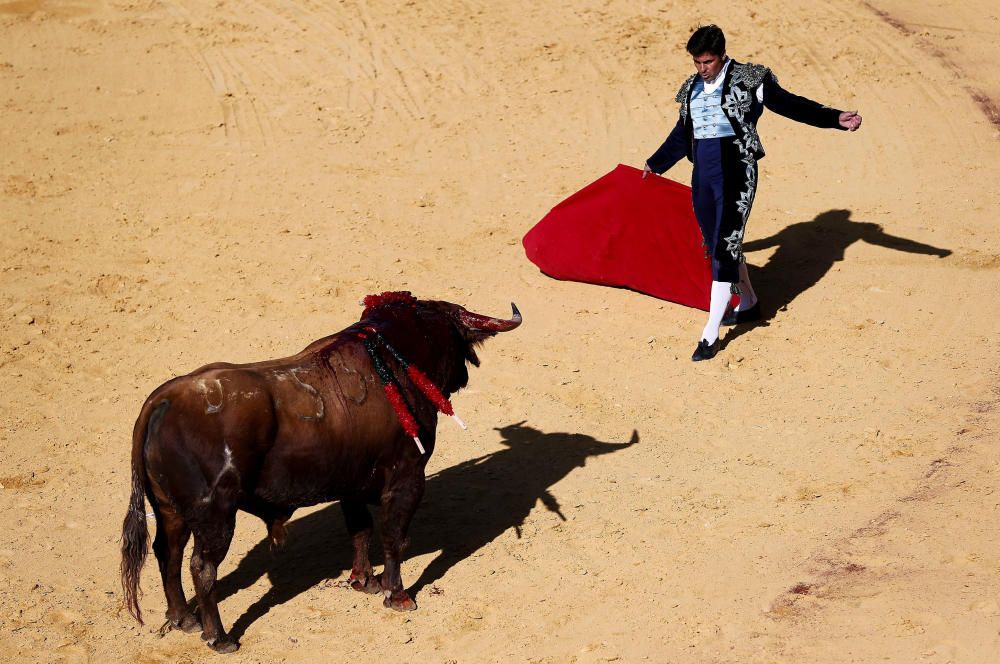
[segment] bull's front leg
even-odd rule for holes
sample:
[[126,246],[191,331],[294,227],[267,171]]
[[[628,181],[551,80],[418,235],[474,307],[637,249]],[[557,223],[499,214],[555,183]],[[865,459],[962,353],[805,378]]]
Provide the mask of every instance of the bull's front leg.
[[423,464],[419,464],[414,467],[399,469],[383,491],[381,524],[382,538],[385,560],[384,569],[380,577],[382,591],[385,597],[384,606],[400,611],[416,610],[417,606],[415,602],[403,588],[400,569],[403,551],[408,542],[407,535],[410,523],[423,494],[425,481]]
[[345,499],[340,502],[347,529],[351,537],[354,555],[349,583],[354,590],[372,594],[381,592],[381,586],[373,571],[369,555],[369,547],[373,526],[373,522],[367,504],[363,501],[357,501]]

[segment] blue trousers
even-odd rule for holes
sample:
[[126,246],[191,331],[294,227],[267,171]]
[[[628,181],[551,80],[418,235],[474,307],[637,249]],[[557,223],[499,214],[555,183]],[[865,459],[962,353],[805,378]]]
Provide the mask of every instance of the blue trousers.
[[734,283],[739,281],[739,265],[742,260],[742,236],[756,190],[757,166],[754,158],[740,153],[733,138],[695,139],[693,148],[692,203],[702,233],[706,254],[711,260],[713,280]]

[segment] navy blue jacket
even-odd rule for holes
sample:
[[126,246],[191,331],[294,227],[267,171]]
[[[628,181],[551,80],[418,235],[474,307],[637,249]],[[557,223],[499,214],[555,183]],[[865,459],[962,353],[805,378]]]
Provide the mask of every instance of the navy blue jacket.
[[[731,61],[724,78],[722,93],[722,108],[736,135],[735,140],[742,154],[751,154],[754,159],[761,159],[765,154],[756,130],[756,124],[765,107],[778,114],[799,122],[822,128],[845,129],[838,124],[841,111],[786,91],[778,83],[777,79],[769,69],[761,65]],[[684,156],[693,161],[693,129],[689,108],[693,86],[699,75],[695,74],[686,80],[674,98],[681,104],[678,122],[663,143],[647,161],[651,170],[658,174],[665,172]],[[756,89],[763,84],[763,103],[757,100]]]

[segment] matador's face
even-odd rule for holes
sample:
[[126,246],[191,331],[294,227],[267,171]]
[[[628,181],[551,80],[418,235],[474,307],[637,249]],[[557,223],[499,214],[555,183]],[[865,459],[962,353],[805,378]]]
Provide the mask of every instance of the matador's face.
[[717,55],[709,52],[693,55],[693,62],[698,74],[704,81],[709,82],[713,81],[719,74],[725,62],[725,54]]

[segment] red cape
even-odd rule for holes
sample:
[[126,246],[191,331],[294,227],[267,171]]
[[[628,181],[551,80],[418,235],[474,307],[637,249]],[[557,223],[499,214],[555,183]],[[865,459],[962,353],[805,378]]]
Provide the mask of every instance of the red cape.
[[690,187],[655,175],[642,179],[640,170],[620,164],[612,171],[558,204],[523,237],[523,244],[528,258],[546,274],[558,279],[628,288],[663,299],[704,310],[708,310],[712,277],[709,261],[705,257],[700,230],[693,212]]

